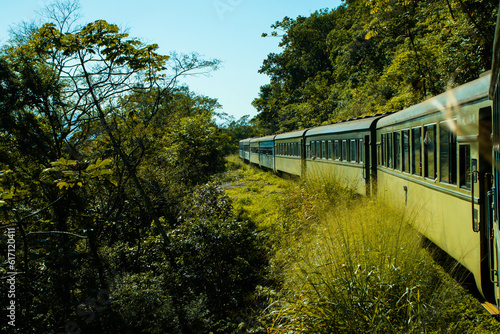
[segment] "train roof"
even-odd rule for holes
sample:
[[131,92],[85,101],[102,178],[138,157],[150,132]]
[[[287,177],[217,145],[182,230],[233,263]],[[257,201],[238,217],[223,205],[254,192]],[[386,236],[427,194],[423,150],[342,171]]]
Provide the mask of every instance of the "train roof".
[[252,139],[255,139],[253,138],[245,138],[247,139],[243,139],[239,141],[240,143],[245,144],[249,144]]
[[298,138],[300,137],[301,138],[308,129],[301,129],[303,130],[298,130],[280,134],[276,135],[275,140],[285,139]]
[[258,143],[268,141],[273,141],[275,136],[276,135],[270,135],[268,136],[260,137],[251,139],[252,144],[253,143],[257,142]]
[[459,86],[425,101],[387,116],[380,120],[377,125],[377,128],[395,124],[449,109],[450,107],[459,106],[488,97],[489,84],[490,80],[490,73],[488,73],[483,76],[466,84]]
[[372,124],[379,119],[385,115],[375,115],[373,116],[368,116],[360,118],[354,119],[349,120],[327,125],[317,127],[307,130],[306,137],[317,135],[326,134],[339,133],[343,132],[360,131],[369,130]]

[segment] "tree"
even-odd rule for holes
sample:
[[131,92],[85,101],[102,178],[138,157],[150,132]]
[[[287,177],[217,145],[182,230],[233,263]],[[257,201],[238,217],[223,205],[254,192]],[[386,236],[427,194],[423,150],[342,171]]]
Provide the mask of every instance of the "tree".
[[[2,174],[1,187],[9,190],[8,196],[2,196],[4,223],[2,227],[14,224],[20,232],[23,251],[23,276],[20,283],[23,287],[23,312],[19,315],[21,332],[37,328],[57,328],[68,316],[72,306],[80,298],[92,297],[92,292],[109,288],[109,275],[99,251],[100,247],[120,235],[136,241],[142,237],[138,229],[153,224],[157,232],[163,235],[164,244],[169,243],[164,224],[159,218],[169,213],[162,211],[161,199],[167,192],[148,192],[153,180],[147,180],[144,163],[161,148],[151,140],[161,130],[172,130],[165,125],[159,129],[160,113],[165,111],[164,103],[177,104],[167,100],[176,98],[173,88],[178,77],[187,73],[199,73],[217,67],[218,61],[202,61],[196,55],[175,57],[170,73],[166,68],[169,57],[156,54],[157,45],[145,45],[123,33],[116,26],[103,21],[97,21],[80,28],[70,28],[63,17],[58,22],[45,24],[36,30],[32,26],[15,36],[12,44],[3,48],[0,63],[0,114],[0,169],[12,171]],[[87,296],[75,294],[77,284],[85,284]],[[93,278],[83,283],[76,273],[83,271]],[[209,109],[198,121],[211,116]],[[207,99],[205,106],[212,108],[215,104]],[[40,296],[38,291],[51,291]],[[47,305],[52,305],[49,312],[45,312]],[[84,270],[91,263],[92,270]],[[152,104],[141,104],[147,100]],[[188,102],[196,99],[187,97]]]
[[308,17],[286,18],[271,27],[284,32],[280,35],[275,31],[272,35],[281,37],[280,45],[284,50],[278,54],[270,54],[264,61],[260,71],[270,76],[270,83],[261,87],[259,95],[253,103],[259,113],[256,120],[263,126],[267,126],[271,132],[282,132],[370,114],[399,110],[442,92],[449,88],[476,79],[481,72],[489,69],[491,61],[490,53],[498,4],[493,1],[462,0],[434,1],[427,2],[402,0],[367,1],[349,0],[334,10],[317,12]]

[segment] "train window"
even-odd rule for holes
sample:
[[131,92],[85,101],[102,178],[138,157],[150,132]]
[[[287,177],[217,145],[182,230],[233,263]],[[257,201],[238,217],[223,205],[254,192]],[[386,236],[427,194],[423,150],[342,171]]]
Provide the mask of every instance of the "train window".
[[330,161],[332,158],[333,154],[333,150],[332,141],[330,140],[328,140],[327,145],[327,157]]
[[451,184],[456,184],[457,180],[457,156],[456,158],[457,151],[457,147],[456,136],[453,130],[454,126],[454,121],[447,121],[440,124],[439,140],[440,150],[440,156],[439,160],[440,166],[440,181]]
[[377,157],[378,165],[381,165],[381,145],[379,144],[377,144]]
[[346,140],[342,140],[342,156],[341,160],[346,161],[348,160],[348,149]]
[[386,153],[386,134],[382,134],[381,137],[381,147],[380,163],[382,166],[386,166],[385,151]]
[[340,145],[338,140],[335,140],[334,143],[334,148],[335,160],[340,160]]
[[350,143],[350,150],[349,148],[350,154],[350,161],[353,162],[357,162],[357,141],[355,140],[351,140]]
[[394,132],[394,168],[400,170],[401,170],[401,133],[399,132]]
[[387,167],[392,168],[393,166],[393,159],[392,140],[392,135],[393,134],[389,133],[387,135],[387,145],[386,149],[387,159],[386,158],[387,163]]
[[405,172],[409,173],[410,171],[410,134],[409,130],[403,130],[402,133],[402,153],[403,157],[402,161],[403,165],[403,172]]
[[422,142],[421,133],[422,131],[420,127],[412,129],[412,173],[416,175],[422,176],[422,163],[421,158]]
[[471,178],[471,164],[470,145],[460,145],[459,149],[459,153],[460,183],[460,188],[470,189],[471,186],[470,182]]
[[326,159],[327,158],[326,153],[326,145],[325,141],[322,141],[321,144],[321,157],[322,159]]
[[359,162],[362,163],[363,163],[364,159],[364,150],[363,141],[361,138],[359,141]]
[[435,145],[436,139],[436,125],[429,125],[424,127],[424,142],[423,140],[424,148],[424,176],[426,177],[435,179],[437,177],[436,172],[436,149]]

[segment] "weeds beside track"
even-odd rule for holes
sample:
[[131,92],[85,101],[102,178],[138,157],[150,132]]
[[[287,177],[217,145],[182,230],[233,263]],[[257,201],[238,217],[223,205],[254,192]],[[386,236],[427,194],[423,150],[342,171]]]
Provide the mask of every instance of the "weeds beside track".
[[332,180],[312,180],[293,182],[245,165],[238,167],[238,162],[233,161],[234,168],[227,174],[228,194],[233,198],[235,211],[241,216],[248,216],[270,234],[272,242],[272,274],[280,284],[271,298],[262,318],[271,333],[499,333],[500,324],[486,313],[479,302],[434,261],[430,250],[423,246],[423,239],[411,226],[411,217],[402,209],[392,209],[376,199],[361,197]]

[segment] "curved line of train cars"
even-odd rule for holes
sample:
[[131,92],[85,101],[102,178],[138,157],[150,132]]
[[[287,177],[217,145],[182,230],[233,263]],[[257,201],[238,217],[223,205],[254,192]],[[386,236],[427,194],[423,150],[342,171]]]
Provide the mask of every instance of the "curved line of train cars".
[[498,275],[500,240],[498,210],[491,210],[499,202],[493,186],[499,182],[497,169],[500,165],[500,118],[494,101],[489,98],[490,85],[494,86],[499,78],[494,69],[495,81],[489,72],[480,78],[406,109],[396,112],[344,121],[339,123],[270,136],[246,139],[239,142],[239,156],[245,161],[276,172],[306,177],[313,175],[327,175],[347,184],[363,195],[377,195],[401,206],[406,206],[415,217],[418,231],[459,262],[473,274],[478,289],[488,301],[498,305],[499,296]]

